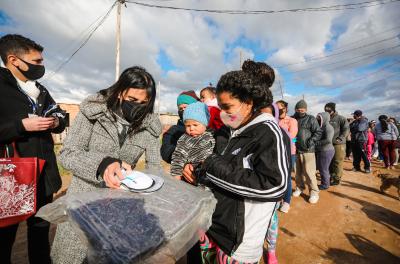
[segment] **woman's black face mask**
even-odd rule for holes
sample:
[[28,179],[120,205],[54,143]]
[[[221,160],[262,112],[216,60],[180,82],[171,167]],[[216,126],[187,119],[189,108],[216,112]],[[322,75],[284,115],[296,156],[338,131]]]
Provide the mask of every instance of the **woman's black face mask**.
[[143,116],[145,112],[146,104],[141,104],[136,102],[125,100],[123,100],[121,106],[122,113],[125,119],[130,123],[132,123],[139,119]]

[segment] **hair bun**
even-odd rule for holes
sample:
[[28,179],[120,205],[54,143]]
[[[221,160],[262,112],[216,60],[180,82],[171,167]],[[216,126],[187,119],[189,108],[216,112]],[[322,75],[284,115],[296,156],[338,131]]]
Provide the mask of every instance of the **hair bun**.
[[245,60],[242,66],[243,73],[244,72],[251,75],[257,82],[261,84],[262,83],[268,86],[269,87],[271,87],[274,82],[275,78],[275,74],[273,69],[268,65],[266,63],[260,62],[255,62],[251,60]]

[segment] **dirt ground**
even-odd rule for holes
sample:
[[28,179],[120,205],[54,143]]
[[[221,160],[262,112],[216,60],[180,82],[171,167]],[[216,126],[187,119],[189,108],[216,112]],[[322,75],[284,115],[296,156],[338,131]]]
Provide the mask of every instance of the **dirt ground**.
[[[373,162],[373,174],[349,171],[352,167],[351,161],[346,161],[342,184],[320,192],[320,201],[314,205],[308,204],[306,195],[292,199],[291,208],[288,214],[279,213],[279,234],[277,252],[279,263],[313,264],[322,263],[380,263],[384,264],[395,263],[400,263],[400,204],[396,187],[392,186],[385,195],[380,193],[379,188],[381,181],[377,175],[381,173],[389,173],[396,177],[400,177],[400,167],[390,171],[382,169],[382,163]],[[23,223],[19,229],[16,242],[13,251],[13,263],[27,263],[25,224]],[[71,176],[67,173],[63,178],[63,190],[67,189]],[[54,236],[55,227],[53,225],[51,235]]]

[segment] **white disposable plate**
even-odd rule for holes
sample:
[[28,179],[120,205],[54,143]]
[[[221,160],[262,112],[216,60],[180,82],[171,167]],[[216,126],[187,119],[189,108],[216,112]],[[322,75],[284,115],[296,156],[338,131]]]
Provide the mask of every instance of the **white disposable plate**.
[[121,182],[121,184],[126,186],[127,188],[137,190],[144,190],[150,188],[154,183],[154,181],[151,177],[144,173],[137,171],[131,171]]
[[150,174],[147,174],[147,176],[151,177],[153,181],[153,183],[149,188],[140,190],[136,189],[129,188],[125,185],[123,184],[122,183],[120,188],[126,190],[133,192],[140,193],[149,193],[154,192],[162,188],[163,184],[164,184],[164,180],[162,177]]

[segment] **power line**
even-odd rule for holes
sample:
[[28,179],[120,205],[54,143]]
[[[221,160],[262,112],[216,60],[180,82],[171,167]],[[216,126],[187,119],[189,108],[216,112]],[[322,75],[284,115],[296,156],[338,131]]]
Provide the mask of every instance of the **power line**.
[[[375,54],[367,57],[354,62],[349,63],[341,65],[340,66],[329,69],[327,70],[329,71],[333,71],[339,68],[346,67],[344,66],[349,66],[355,64],[356,64],[362,61],[373,57],[379,54]],[[306,75],[305,77],[299,78],[294,79],[296,80],[291,80],[287,81],[287,83],[291,83],[301,81],[307,79]],[[400,45],[396,46],[391,48],[392,49],[400,47]],[[382,54],[388,51],[388,50],[384,51],[379,53],[380,54]]]
[[294,71],[291,72],[294,73],[302,72],[306,71],[313,70],[313,69],[327,66],[338,64],[346,61],[353,60],[359,58],[363,58],[362,60],[356,61],[358,62],[363,60],[367,58],[370,58],[375,56],[397,48],[400,47],[400,44],[397,45],[385,48],[368,53],[353,57],[348,58],[330,63],[325,64],[321,64],[310,67],[307,68]]
[[[373,75],[393,66],[400,64],[400,61],[397,61],[391,64],[387,65],[386,65],[380,68],[379,69],[369,73],[363,75],[362,74],[360,78],[354,79],[350,81],[337,85],[338,86],[347,86],[349,84],[360,81],[361,80],[368,78]],[[397,72],[393,74],[386,77],[386,78],[390,76],[399,74],[400,72]]]
[[118,0],[116,0],[108,10],[105,15],[101,18],[97,25],[91,31],[84,40],[74,52],[56,68],[56,70],[51,73],[44,81],[47,81],[53,77],[69,62],[78,51],[84,47],[96,31],[104,22],[110,14],[112,10],[118,2]]
[[[311,62],[317,60],[322,60],[330,57],[339,55],[355,50],[359,50],[359,49],[375,45],[384,42],[394,39],[399,38],[399,34],[395,34],[397,35],[391,37],[380,40],[366,44],[352,48],[345,50],[342,49],[345,47],[350,46],[356,43],[363,41],[364,39],[359,40],[351,43],[352,44],[345,45],[335,50],[334,51],[334,52],[327,55],[319,56],[317,55],[310,57],[305,61],[303,61],[295,63],[288,64],[276,66],[274,67],[279,68],[284,68],[290,66],[302,64]],[[389,31],[384,31],[386,32],[381,32],[383,33],[387,33]],[[339,52],[334,53],[336,52],[335,51],[341,51]],[[400,26],[398,27],[395,28],[400,28]],[[377,33],[380,34],[382,34],[381,33]]]
[[64,45],[64,46],[56,51],[55,54],[59,54],[64,51],[65,53],[67,53],[66,50],[74,50],[74,47],[78,45],[75,44],[79,44],[80,40],[85,38],[93,29],[93,28],[108,12],[109,8],[107,8],[107,9],[104,13],[99,16],[91,23],[77,35],[75,39],[68,42],[68,44]]
[[[360,75],[359,78],[346,82],[336,85],[337,86],[345,86],[354,82],[362,80],[367,78],[375,74],[400,63],[400,61],[395,60],[397,61],[396,62],[388,65],[382,66],[384,67],[379,68],[373,72],[368,73],[363,75]],[[298,78],[295,80],[289,80],[285,82],[287,83],[292,83],[304,80],[307,79],[304,77],[302,78]],[[339,66],[341,67],[346,66],[360,62],[361,60],[358,61],[344,65]],[[396,48],[400,47],[400,45],[397,46],[392,48]],[[338,68],[340,67],[337,67],[335,68],[329,70],[333,70]]]
[[366,1],[357,3],[336,5],[329,6],[313,7],[297,8],[293,9],[271,10],[228,10],[206,9],[202,9],[181,7],[161,5],[151,4],[135,1],[129,1],[129,0],[125,2],[151,8],[165,9],[185,11],[189,11],[200,12],[221,14],[240,15],[249,15],[272,14],[276,13],[299,12],[311,12],[332,11],[336,11],[352,9],[356,9],[365,8],[373,6],[377,6],[400,1],[400,0],[390,0],[370,1]]

